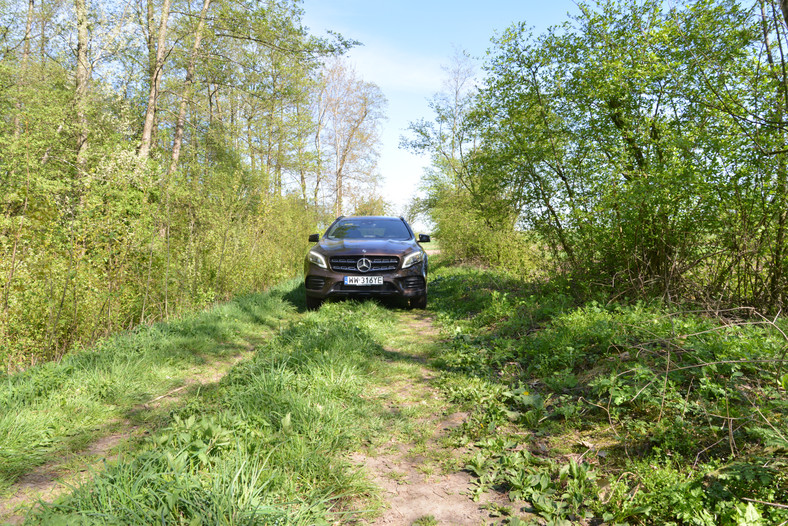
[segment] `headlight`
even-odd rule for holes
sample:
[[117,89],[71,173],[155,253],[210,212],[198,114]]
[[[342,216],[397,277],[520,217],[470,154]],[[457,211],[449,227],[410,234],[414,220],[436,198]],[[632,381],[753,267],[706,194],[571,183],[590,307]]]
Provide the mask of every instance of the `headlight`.
[[313,264],[321,268],[327,269],[327,264],[324,256],[321,254],[313,250],[310,250],[307,257],[308,261]]
[[421,251],[417,251],[410,254],[405,257],[403,263],[402,268],[408,268],[423,261],[424,253]]

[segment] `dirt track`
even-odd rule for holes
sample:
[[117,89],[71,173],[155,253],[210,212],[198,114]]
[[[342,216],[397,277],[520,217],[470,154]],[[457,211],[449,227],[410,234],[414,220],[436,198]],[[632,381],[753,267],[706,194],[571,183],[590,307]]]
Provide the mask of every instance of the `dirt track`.
[[[364,451],[353,453],[350,457],[380,490],[380,497],[384,504],[382,514],[366,523],[394,526],[410,526],[420,519],[426,524],[471,525],[495,523],[486,505],[492,502],[499,505],[507,504],[506,496],[489,492],[478,503],[471,500],[472,477],[462,469],[461,452],[446,446],[445,441],[450,431],[460,425],[466,417],[465,413],[452,412],[433,385],[436,375],[425,365],[426,355],[418,353],[405,353],[395,345],[386,349],[392,361],[405,359],[415,364],[408,377],[398,379],[380,388],[376,396],[387,401],[389,410],[398,413],[416,408],[421,409],[417,425],[421,431],[417,442],[408,443],[392,438]],[[111,461],[128,441],[148,432],[128,422],[114,422],[112,431],[105,433],[78,456],[41,466],[15,484],[8,498],[0,501],[0,523],[14,525],[23,523],[25,512],[39,500],[50,502],[68,490],[69,486],[83,482],[106,461]],[[243,354],[231,360],[206,364],[197,371],[189,384],[148,402],[141,409],[175,403],[190,389],[218,381]],[[440,338],[429,314],[419,311],[397,312],[404,339],[417,342],[416,348],[427,349]]]

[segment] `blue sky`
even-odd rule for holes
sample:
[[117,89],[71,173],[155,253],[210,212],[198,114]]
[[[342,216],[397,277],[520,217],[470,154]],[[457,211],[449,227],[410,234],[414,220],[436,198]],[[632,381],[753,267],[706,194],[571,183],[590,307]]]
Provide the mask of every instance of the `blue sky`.
[[324,35],[326,30],[336,31],[363,44],[348,54],[359,76],[378,85],[388,100],[387,121],[383,124],[381,152],[379,166],[383,179],[381,193],[395,208],[399,214],[417,192],[421,175],[429,160],[398,148],[400,136],[404,134],[409,123],[423,118],[432,119],[427,101],[440,89],[445,76],[440,66],[448,64],[456,49],[465,50],[473,57],[482,57],[490,45],[490,39],[515,22],[524,21],[538,33],[568,19],[567,13],[579,12],[573,0],[481,0],[303,0],[304,22],[314,35]]

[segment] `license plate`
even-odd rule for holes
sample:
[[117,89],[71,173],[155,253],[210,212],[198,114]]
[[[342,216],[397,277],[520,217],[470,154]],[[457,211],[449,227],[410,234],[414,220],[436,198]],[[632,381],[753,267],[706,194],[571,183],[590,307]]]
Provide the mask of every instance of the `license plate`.
[[374,286],[383,284],[383,276],[344,276],[344,284],[354,286]]

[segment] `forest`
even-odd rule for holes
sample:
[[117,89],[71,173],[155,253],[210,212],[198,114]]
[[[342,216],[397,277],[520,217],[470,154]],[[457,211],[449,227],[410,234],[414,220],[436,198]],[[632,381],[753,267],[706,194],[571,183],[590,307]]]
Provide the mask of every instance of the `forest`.
[[[378,132],[386,101],[376,84],[359,79],[341,55],[357,43],[339,35],[317,38],[302,28],[298,1],[106,4],[10,2],[4,10],[2,44],[2,188],[0,329],[3,362],[23,364],[56,357],[76,344],[278,282],[298,269],[303,237],[322,220],[344,213],[383,212],[385,201],[376,196]],[[526,22],[515,23],[495,37],[479,78],[467,57],[454,59],[448,90],[432,100],[433,116],[412,124],[402,146],[431,155],[434,165],[423,181],[427,192],[411,209],[433,221],[446,253],[516,269],[530,268],[524,261],[539,253],[553,273],[572,276],[580,287],[606,287],[610,293],[695,302],[708,308],[745,307],[776,315],[784,305],[786,290],[786,107],[788,100],[785,15],[777,1],[747,4],[731,1],[688,2],[668,9],[660,2],[607,2],[582,6],[581,15],[539,35],[531,35]]]
[[[512,25],[495,38],[483,67],[483,82],[474,84],[472,64],[460,57],[451,68],[451,89],[433,99],[434,118],[413,123],[403,145],[432,155],[434,168],[425,181],[429,194],[417,206],[434,218],[442,245],[458,258],[476,258],[503,267],[522,268],[527,253],[541,253],[553,272],[574,277],[578,288],[606,287],[611,296],[661,297],[670,302],[689,302],[707,308],[746,307],[773,314],[780,313],[786,302],[786,192],[786,104],[788,100],[786,5],[773,1],[742,2],[724,0],[681,2],[674,6],[657,1],[602,1],[595,5],[580,4],[581,15],[540,35],[531,34],[525,22]],[[472,235],[454,226],[461,222],[472,225]]]
[[350,211],[382,212],[383,201],[362,196],[375,195],[377,133],[387,101],[376,84],[360,80],[341,54],[356,43],[337,35],[321,38],[309,35],[301,24],[299,3],[291,0],[251,1],[25,2],[5,1],[0,6],[0,188],[0,359],[7,369],[60,357],[65,351],[115,332],[195,310],[234,294],[258,290],[292,276],[300,267],[307,236],[321,219]]

